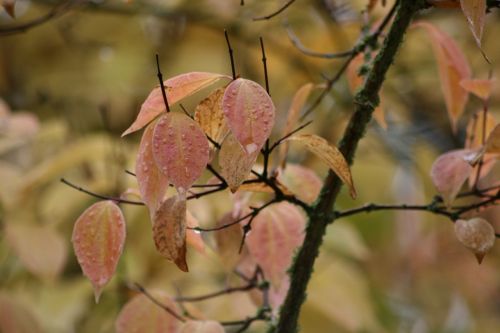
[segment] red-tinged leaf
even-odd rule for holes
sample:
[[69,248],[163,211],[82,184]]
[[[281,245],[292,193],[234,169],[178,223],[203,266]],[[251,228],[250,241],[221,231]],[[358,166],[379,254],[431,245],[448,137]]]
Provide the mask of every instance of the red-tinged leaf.
[[325,139],[315,135],[307,134],[302,135],[296,135],[287,139],[287,141],[296,141],[304,144],[306,148],[317,156],[334,171],[337,176],[349,187],[350,194],[353,199],[356,197],[356,192],[352,178],[351,172],[348,164],[341,152],[336,147],[329,144]]
[[[221,74],[201,72],[192,72],[173,77],[165,81],[164,84],[169,104],[173,105],[181,100],[222,79],[230,79],[230,77]],[[122,135],[122,137],[141,129],[163,112],[166,111],[166,107],[163,98],[161,87],[157,87],[151,91],[151,92],[142,105],[139,114],[134,122]]]
[[481,47],[481,41],[485,22],[487,5],[487,0],[460,0],[461,7],[464,14],[467,20],[475,40],[478,46]]
[[41,326],[32,312],[22,304],[3,292],[0,296],[0,332],[9,333],[43,333]]
[[[360,75],[359,71],[364,64],[365,63],[364,54],[360,53],[350,62],[347,68],[346,72],[346,76],[351,93],[354,95],[364,82],[364,76]],[[373,112],[373,116],[375,120],[382,128],[387,129],[387,123],[385,117],[383,106],[383,95],[381,91],[380,96],[380,102]]]
[[495,80],[491,79],[465,79],[460,81],[460,85],[467,91],[475,95],[483,100],[487,100],[490,96],[492,91]]
[[495,127],[489,134],[485,144],[485,153],[499,154],[500,152],[500,124],[497,124]]
[[455,233],[457,238],[463,245],[474,253],[480,265],[484,257],[494,245],[496,237],[494,229],[489,222],[482,218],[477,217],[469,220],[457,220],[455,223]]
[[188,320],[183,326],[180,333],[225,333],[224,327],[219,323],[215,321],[200,321]]
[[153,152],[154,158],[159,169],[180,192],[186,192],[191,186],[202,174],[208,162],[209,154],[209,150],[208,141],[205,135],[197,123],[182,113],[170,112],[162,116],[158,121],[154,129],[153,138]]
[[[207,136],[219,144],[220,145],[229,131],[229,128],[226,122],[222,108],[222,99],[224,95],[225,88],[219,88],[198,104],[195,110],[194,119],[200,126]],[[215,148],[211,142],[210,144],[212,152],[213,152]]]
[[260,150],[270,135],[274,125],[275,115],[275,107],[270,97],[264,89],[258,84],[249,80],[239,78],[230,83],[226,89],[223,97],[222,106],[228,125],[235,137],[247,153],[250,154]]
[[[190,229],[186,229],[186,243],[191,246],[197,251],[202,254],[206,253],[205,252],[205,245],[200,233]],[[197,219],[188,211],[187,210],[186,219],[186,226],[192,228],[199,227],[199,223]]]
[[224,141],[219,152],[219,164],[221,168],[221,174],[227,182],[230,189],[233,193],[237,191],[239,186],[246,180],[258,156],[261,148],[249,154],[243,149],[233,134],[230,132]]
[[153,237],[156,248],[160,254],[168,260],[172,261],[176,264],[178,268],[185,272],[189,272],[186,260],[186,202],[185,198],[179,196],[175,196],[164,201],[156,212],[154,219],[153,230]]
[[67,247],[63,237],[55,230],[47,226],[41,226],[10,223],[6,225],[5,232],[7,242],[12,248],[23,264],[30,272],[42,278],[53,279],[60,274],[66,261],[67,255]]
[[[290,133],[295,127],[299,119],[301,111],[314,88],[314,85],[311,83],[307,83],[298,89],[293,98],[290,107],[288,111],[286,123],[282,133],[283,137],[284,136]],[[279,148],[279,159],[277,165],[280,165],[283,169],[286,165],[286,158],[288,151],[289,145],[285,141]]]
[[[139,294],[126,303],[120,312],[116,320],[115,325],[116,333],[137,333],[141,332],[148,333],[174,333],[178,331],[181,325],[179,320],[156,304],[143,294]],[[149,291],[153,297],[171,310],[176,311],[175,303],[162,291]]]
[[270,206],[259,213],[252,222],[251,231],[247,236],[246,243],[249,250],[254,259],[262,268],[266,277],[271,281],[272,285],[278,288],[284,280],[286,276],[286,272],[292,261],[293,254],[296,248],[302,244],[304,236],[305,218],[301,211],[292,204],[286,202],[282,202]]
[[98,302],[102,289],[106,285],[113,275],[122,252],[126,235],[126,229],[124,217],[119,207],[112,201],[100,201],[87,208],[77,220],[74,226],[72,238],[73,245],[76,256],[85,276],[87,276],[93,285],[96,301]]
[[469,163],[464,159],[471,152],[468,150],[454,150],[441,155],[436,159],[431,168],[431,178],[437,190],[441,195],[447,206],[450,206],[466,180],[470,175],[473,169]]
[[151,123],[146,129],[142,137],[136,161],[135,171],[140,193],[142,199],[149,209],[151,216],[154,216],[154,212],[158,209],[159,205],[163,199],[168,188],[168,177],[159,170],[155,161],[153,153],[153,136],[155,123]]
[[301,200],[308,203],[313,203],[316,199],[320,192],[322,184],[321,180],[314,171],[306,167],[296,164],[288,164],[285,170],[279,174],[278,179],[283,182],[284,185]]
[[[214,233],[214,236],[216,252],[224,267],[228,271],[232,271],[243,258],[239,253],[239,249],[243,235],[241,227],[242,224],[247,222],[249,220],[246,220],[237,224],[220,230]],[[245,215],[245,213],[234,215],[231,211],[222,217],[217,223],[217,227],[227,225],[239,219],[240,217]]]
[[2,6],[7,13],[11,18],[15,18],[15,0],[2,0]]
[[415,26],[425,28],[428,33],[432,43],[435,56],[438,64],[439,74],[441,82],[441,87],[444,95],[449,118],[452,125],[453,130],[456,131],[457,121],[462,114],[468,99],[468,93],[459,83],[465,79],[470,79],[471,75],[471,71],[467,60],[453,39],[433,25],[426,22],[418,22]]

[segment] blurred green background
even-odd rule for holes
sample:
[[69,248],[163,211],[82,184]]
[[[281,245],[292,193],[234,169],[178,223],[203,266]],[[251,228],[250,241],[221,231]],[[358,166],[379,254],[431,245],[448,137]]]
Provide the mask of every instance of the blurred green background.
[[[322,75],[332,76],[342,61],[307,57],[293,46],[284,27],[285,18],[305,46],[319,52],[345,51],[354,44],[364,20],[376,21],[389,9],[378,6],[370,17],[360,14],[368,1],[298,0],[283,13],[268,21],[252,21],[253,17],[269,14],[284,1],[248,0],[240,7],[240,0],[154,0],[128,1],[76,1],[69,11],[25,32],[0,36],[0,290],[0,320],[15,319],[22,327],[17,332],[112,332],[117,313],[132,294],[126,284],[136,281],[147,287],[165,290],[175,297],[178,289],[186,296],[212,291],[234,282],[220,258],[208,248],[204,255],[189,249],[190,274],[184,274],[155,253],[147,209],[140,207],[123,206],[127,221],[127,241],[117,274],[104,290],[100,303],[95,305],[90,283],[82,276],[70,244],[73,222],[95,199],[59,183],[61,176],[96,192],[117,195],[137,187],[134,179],[123,171],[133,170],[139,134],[121,139],[120,134],[133,121],[143,100],[157,83],[154,55],[159,54],[165,78],[189,71],[231,72],[223,31],[227,28],[233,45],[238,74],[263,84],[259,37],[263,36],[267,51],[271,94],[277,109],[277,138],[295,90],[307,82],[323,83]],[[423,213],[380,212],[337,221],[329,228],[301,316],[302,332],[500,332],[500,249],[495,248],[482,265],[454,238],[453,225],[446,219]],[[342,210],[368,203],[426,203],[436,194],[428,176],[432,162],[441,152],[463,146],[466,122],[481,105],[478,99],[471,98],[457,134],[452,134],[429,41],[424,33],[416,29],[410,31],[385,84],[387,131],[373,123],[359,149],[353,171],[359,196],[354,203],[344,191],[338,205]],[[500,49],[496,34],[500,30],[499,10],[488,15],[483,47],[494,64],[488,66],[476,46],[460,10],[431,9],[421,13],[420,18],[431,21],[453,36],[467,56],[476,78],[486,78],[491,67],[498,78]],[[305,131],[316,133],[336,143],[353,108],[346,79],[340,80],[314,113],[313,122]],[[255,312],[255,306],[246,294],[237,294],[196,304],[196,308],[210,318],[222,320],[240,319]],[[15,20],[0,9],[0,31],[45,15],[60,3],[51,0],[17,1]],[[226,193],[188,203],[190,211],[205,226],[212,226],[230,207],[230,194]],[[327,170],[317,159],[294,147],[288,160],[313,167],[322,178]],[[496,85],[490,108],[499,120],[500,92]],[[484,213],[500,232],[500,212],[498,208]],[[193,96],[184,105],[191,111],[202,96]],[[263,326],[255,325],[252,332],[263,332]],[[213,243],[212,235],[204,235],[208,245]]]

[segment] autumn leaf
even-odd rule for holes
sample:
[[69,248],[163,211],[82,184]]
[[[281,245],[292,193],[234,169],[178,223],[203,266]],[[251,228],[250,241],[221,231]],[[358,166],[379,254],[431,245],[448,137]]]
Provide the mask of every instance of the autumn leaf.
[[185,272],[189,272],[186,260],[186,202],[185,198],[178,196],[174,196],[164,201],[156,212],[153,225],[153,237],[156,248],[160,254],[168,260],[172,261],[176,264],[178,268]]
[[188,320],[183,326],[180,331],[180,333],[225,333],[224,327],[219,323],[215,321]]
[[479,148],[483,145],[486,140],[488,136],[493,130],[496,124],[496,120],[489,111],[485,114],[484,110],[478,110],[470,119],[467,125],[466,130],[466,137],[465,148],[470,149],[474,149]]
[[[307,83],[300,87],[295,94],[293,98],[287,114],[286,124],[283,130],[282,135],[284,136],[288,134],[293,130],[297,123],[299,119],[301,111],[314,88],[314,85],[311,83]],[[287,142],[280,144],[279,151],[279,156],[277,164],[283,168],[286,166],[286,158],[288,151],[289,146]]]
[[[202,72],[191,72],[176,76],[164,81],[164,84],[169,104],[171,106],[201,90],[213,84],[222,79],[230,79],[230,77],[221,74]],[[134,122],[122,135],[122,137],[141,129],[167,109],[164,102],[161,87],[153,89],[142,105],[138,115]]]
[[494,128],[489,134],[485,144],[485,153],[489,153],[498,154],[500,153],[500,124],[497,124]]
[[125,240],[126,230],[124,217],[119,207],[111,200],[98,202],[87,208],[77,220],[74,226],[72,238],[73,245],[76,256],[85,276],[89,278],[94,288],[96,302],[98,302],[102,289],[106,285],[113,275],[122,252]]
[[155,127],[152,140],[153,148],[153,155],[159,169],[177,189],[180,192],[186,192],[191,186],[202,174],[208,162],[209,147],[207,138],[197,123],[187,116],[181,113],[171,112],[163,115],[158,121]]
[[60,274],[64,266],[67,255],[67,247],[64,239],[57,231],[48,226],[43,226],[12,223],[7,223],[5,229],[5,234],[7,242],[12,248],[23,264],[30,272],[42,278],[53,279]]
[[297,164],[288,164],[285,170],[279,173],[278,178],[290,191],[300,199],[310,204],[315,201],[320,192],[322,184],[321,180],[314,171],[304,166]]
[[458,119],[462,114],[468,99],[468,93],[459,83],[465,79],[470,79],[471,75],[471,70],[466,58],[453,39],[433,25],[426,22],[418,22],[414,26],[425,28],[428,33],[432,43],[435,56],[438,64],[439,74],[441,82],[441,88],[443,92],[449,117],[453,130],[456,131]]
[[274,287],[278,288],[284,280],[286,275],[286,271],[291,264],[294,251],[298,246],[302,244],[304,236],[305,218],[301,211],[293,205],[287,202],[282,202],[272,205],[260,212],[253,220],[251,226],[251,232],[247,235],[246,242],[250,253],[256,261],[262,268],[266,277],[270,280]]
[[259,154],[260,150],[256,150],[249,154],[243,149],[233,134],[231,132],[223,142],[220,150],[218,159],[221,170],[221,174],[226,181],[230,189],[233,193],[237,191],[239,187],[247,178]]
[[4,9],[11,18],[15,18],[15,6],[16,0],[2,0],[1,4]]
[[[224,267],[228,271],[232,271],[242,258],[239,252],[241,241],[243,236],[243,232],[241,227],[242,223],[247,223],[248,219],[237,224],[220,230],[214,233],[215,246],[216,252]],[[223,226],[231,223],[237,220],[244,215],[243,213],[239,214],[235,214],[232,212],[227,212],[217,223],[217,227]]]
[[325,139],[315,135],[307,134],[297,135],[287,138],[287,141],[296,141],[304,144],[306,148],[320,158],[323,162],[329,166],[332,170],[349,188],[350,194],[353,199],[356,197],[356,192],[352,178],[351,172],[348,164],[341,152],[336,147],[329,144]]
[[475,40],[478,46],[481,47],[481,42],[486,15],[487,4],[487,0],[460,0],[461,8],[466,18],[471,30]]
[[[197,251],[202,254],[206,253],[205,252],[205,245],[200,233],[194,230],[190,229],[186,229],[186,243],[191,246]],[[186,215],[186,226],[190,228],[194,228],[199,227],[199,223],[197,219],[187,210]]]
[[463,245],[474,253],[480,265],[484,257],[490,250],[493,246],[496,238],[494,229],[489,222],[482,218],[477,217],[467,220],[462,220],[460,219],[455,222],[455,233],[457,238]]
[[462,149],[460,150],[453,150],[439,156],[434,162],[431,169],[431,178],[438,192],[442,195],[443,199],[447,206],[450,206],[464,183],[470,175],[473,168],[464,158],[472,151],[468,150]]
[[[134,333],[138,332],[157,333],[177,332],[181,325],[179,320],[149,299],[143,294],[139,294],[129,300],[121,310],[115,322],[115,329],[117,333]],[[157,300],[167,307],[175,311],[176,307],[174,302],[164,292],[152,290],[148,292]]]
[[150,215],[153,216],[164,196],[168,188],[168,176],[162,173],[157,166],[153,154],[153,134],[156,123],[151,123],[146,129],[143,134],[137,155],[135,171],[141,197],[144,202],[150,210]]
[[[221,144],[228,132],[229,128],[224,117],[224,114],[222,110],[222,99],[224,95],[225,88],[219,88],[199,103],[195,109],[194,118],[195,120],[200,126],[206,135],[219,144]],[[211,142],[210,144],[212,152],[214,149],[213,144]]]
[[493,86],[495,80],[489,79],[464,79],[460,81],[460,85],[467,91],[475,95],[480,98],[484,101],[489,99]]
[[20,302],[14,299],[12,296],[2,292],[0,295],[0,332],[11,333],[40,333],[44,332],[34,313]]
[[275,107],[270,97],[264,89],[258,84],[249,80],[240,78],[231,82],[225,91],[222,103],[222,108],[229,127],[234,136],[241,145],[247,154],[251,154],[261,149],[265,142],[269,137],[274,124],[275,116]]

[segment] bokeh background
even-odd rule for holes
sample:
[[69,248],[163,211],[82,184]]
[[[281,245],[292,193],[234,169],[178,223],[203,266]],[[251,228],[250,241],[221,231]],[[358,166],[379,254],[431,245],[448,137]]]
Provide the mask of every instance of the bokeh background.
[[[271,94],[277,109],[277,134],[282,127],[294,92],[305,83],[321,83],[338,69],[342,61],[307,57],[292,45],[284,25],[289,24],[305,46],[319,52],[347,51],[355,42],[364,22],[374,22],[386,13],[392,1],[368,15],[360,14],[368,1],[300,0],[272,20],[255,21],[251,18],[271,13],[285,1],[247,0],[242,7],[239,0],[189,0],[74,1],[68,9],[53,0],[17,1],[15,20],[0,9],[0,320],[13,320],[20,328],[17,332],[113,332],[114,321],[122,305],[134,294],[126,285],[132,281],[175,294],[192,295],[212,291],[234,282],[221,259],[210,248],[213,235],[204,235],[208,247],[204,255],[189,249],[190,274],[183,274],[155,252],[147,210],[141,207],[123,206],[127,221],[127,241],[117,274],[105,289],[99,304],[95,304],[90,283],[82,276],[70,243],[73,221],[96,199],[63,185],[59,180],[61,176],[95,192],[116,195],[137,187],[135,179],[123,171],[133,170],[139,135],[119,138],[135,117],[143,100],[157,83],[154,54],[159,54],[165,78],[189,71],[231,72],[223,29],[228,30],[233,45],[238,74],[263,84],[259,37],[263,36],[267,51]],[[329,228],[301,316],[301,326],[304,333],[327,332],[500,332],[500,251],[497,246],[479,267],[473,255],[458,243],[448,220],[425,213],[380,212],[339,220]],[[428,176],[434,158],[445,151],[463,146],[466,122],[481,106],[479,99],[471,98],[457,134],[451,133],[430,42],[421,30],[410,30],[385,84],[387,130],[373,122],[357,154],[353,172],[359,195],[354,203],[343,191],[338,208],[347,209],[366,203],[428,203],[436,193]],[[490,67],[481,55],[459,10],[433,9],[422,12],[420,17],[437,25],[455,38],[470,62],[475,78],[487,78],[490,68],[498,78],[500,55],[498,39],[500,11],[488,14],[483,47],[493,63]],[[342,78],[314,112],[308,130],[336,143],[354,106],[346,80]],[[240,319],[255,312],[255,306],[247,294],[236,294],[195,304],[208,318],[224,320]],[[226,193],[188,203],[190,212],[205,226],[211,226],[230,208],[230,194]],[[327,170],[317,159],[294,147],[288,161],[309,165],[323,178]],[[11,34],[1,32],[52,12],[58,14],[44,24]],[[500,92],[497,84],[489,108],[499,120]],[[500,232],[499,209],[484,212]],[[184,104],[191,111],[202,97],[195,95]],[[263,332],[263,327],[255,324],[251,332]]]

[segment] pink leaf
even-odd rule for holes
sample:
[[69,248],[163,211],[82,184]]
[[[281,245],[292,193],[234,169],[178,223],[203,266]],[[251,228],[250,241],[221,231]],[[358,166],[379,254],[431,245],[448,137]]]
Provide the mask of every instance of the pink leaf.
[[261,149],[265,142],[269,137],[274,124],[275,116],[275,107],[270,97],[260,85],[250,80],[239,78],[230,83],[225,92],[223,97],[222,106],[228,125],[235,137],[247,153],[251,154]]
[[449,206],[453,201],[464,183],[471,173],[473,168],[464,158],[470,153],[470,150],[454,150],[439,156],[432,165],[431,173],[431,177],[434,184],[439,193],[441,194],[445,203]]
[[219,152],[219,164],[221,168],[221,174],[227,182],[230,189],[233,193],[237,191],[239,186],[245,181],[251,170],[257,158],[260,151],[260,148],[248,154],[241,146],[232,133],[229,133],[223,143]]
[[146,129],[142,137],[137,157],[135,171],[138,184],[142,199],[150,210],[151,216],[153,216],[164,196],[168,188],[168,177],[159,170],[154,159],[153,152],[153,136],[155,123],[151,123]]
[[459,83],[465,79],[470,79],[471,75],[471,70],[467,60],[453,39],[433,25],[426,22],[418,22],[415,26],[425,28],[428,33],[431,40],[438,65],[441,87],[444,95],[448,113],[452,126],[453,130],[456,131],[457,121],[463,112],[468,99],[468,93]]
[[[186,240],[187,244],[191,246],[197,251],[202,254],[206,253],[205,252],[205,245],[200,233],[195,231],[196,230],[187,229],[186,232]],[[197,219],[188,211],[187,210],[186,219],[186,226],[192,228],[199,227],[199,223]]]
[[9,333],[40,333],[44,332],[41,326],[30,309],[26,307],[21,303],[14,299],[9,295],[2,293],[0,295],[0,332]]
[[180,332],[181,333],[225,333],[224,327],[219,323],[215,321],[204,321],[196,320],[198,321],[190,320],[185,323]]
[[[228,76],[220,74],[201,72],[192,72],[176,76],[164,81],[164,83],[169,104],[171,106],[175,104],[181,100],[222,79],[230,79]],[[134,122],[122,135],[122,137],[141,129],[151,121],[165,111],[166,111],[166,107],[163,98],[161,87],[157,87],[151,91],[151,92],[142,105],[139,114]]]
[[[131,299],[121,310],[115,323],[115,329],[117,333],[136,333],[140,332],[149,333],[172,333],[177,332],[180,326],[180,321],[153,302],[144,295],[140,294]],[[149,291],[154,298],[166,306],[174,311],[176,310],[175,304],[163,291]]]
[[38,276],[44,278],[53,279],[60,274],[66,261],[67,253],[67,246],[62,236],[55,230],[47,226],[42,226],[10,223],[6,225],[5,232],[7,242],[11,245],[16,254],[29,271]]
[[181,271],[187,272],[188,268],[186,260],[186,202],[185,198],[175,196],[164,201],[156,212],[154,219],[153,230],[153,237],[156,248],[160,254],[168,260],[173,261]]
[[209,147],[207,138],[197,123],[184,114],[173,112],[162,115],[155,127],[153,137],[153,154],[158,167],[163,174],[168,177],[169,181],[176,187],[179,192],[187,191],[191,186],[202,174],[208,162],[209,154]]
[[475,40],[478,46],[481,47],[481,42],[486,15],[487,4],[487,0],[460,0],[461,7],[464,14],[467,20]]
[[322,184],[321,180],[314,171],[306,167],[296,164],[288,164],[285,170],[279,174],[278,179],[293,193],[300,199],[308,203],[313,203],[316,199],[320,192]]
[[126,233],[126,229],[124,217],[119,207],[112,201],[101,201],[94,204],[84,211],[74,225],[72,240],[76,256],[84,274],[88,277],[94,288],[96,302],[98,302],[103,286],[106,285],[113,275],[122,252],[125,240]]
[[255,260],[262,268],[266,277],[270,280],[274,287],[278,288],[283,281],[286,275],[286,271],[291,264],[294,251],[298,246],[302,244],[304,236],[305,220],[304,216],[300,210],[292,204],[286,202],[282,202],[270,206],[259,213],[252,222],[252,228],[246,239],[246,243],[251,254]]

